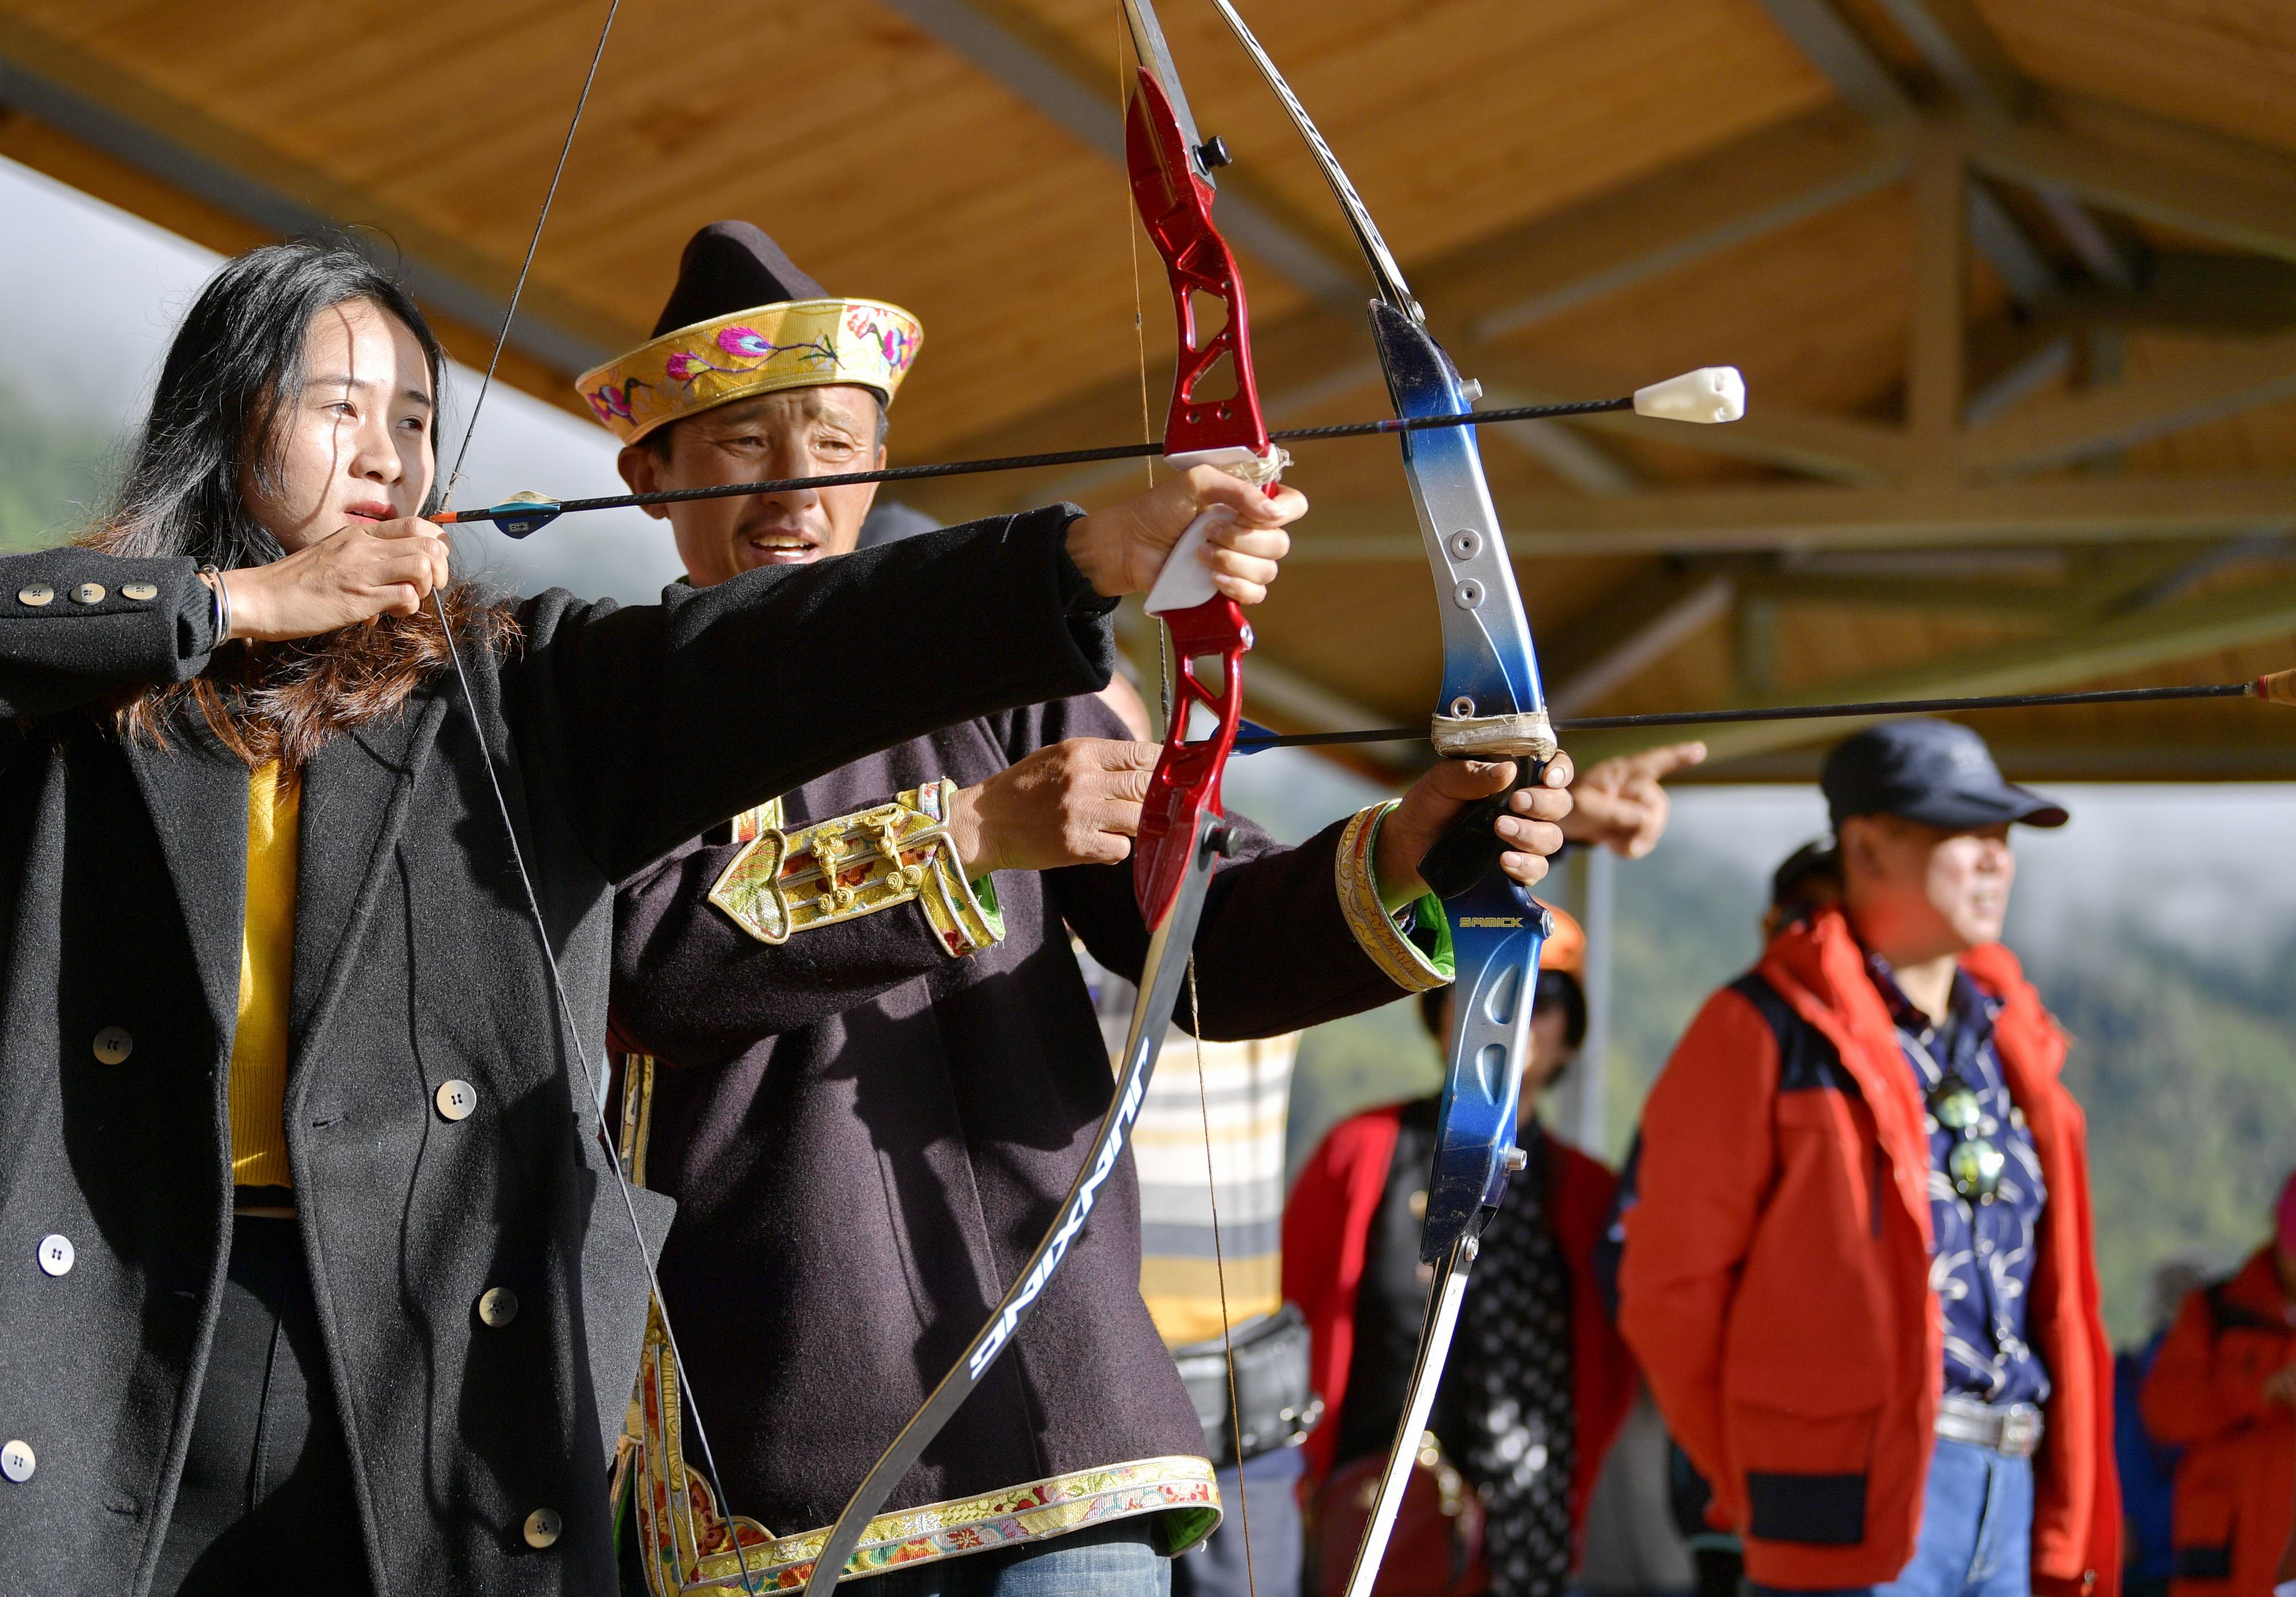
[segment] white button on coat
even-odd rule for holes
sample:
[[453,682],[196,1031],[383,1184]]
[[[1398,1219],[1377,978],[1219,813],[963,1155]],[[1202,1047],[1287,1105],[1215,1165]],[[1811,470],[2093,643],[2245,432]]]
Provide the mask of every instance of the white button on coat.
[[485,1291],[478,1300],[477,1310],[480,1321],[488,1327],[497,1329],[509,1325],[519,1314],[521,1305],[517,1294],[509,1288],[495,1287]]
[[526,1518],[523,1529],[524,1538],[529,1546],[538,1549],[549,1548],[560,1538],[563,1524],[559,1513],[545,1508],[536,1510]]
[[38,1247],[37,1257],[41,1269],[52,1277],[60,1277],[68,1274],[73,1266],[76,1257],[74,1247],[69,1238],[60,1233],[53,1233],[43,1238]]
[[33,1449],[22,1440],[12,1439],[0,1445],[0,1474],[11,1482],[21,1483],[30,1479],[37,1468],[37,1460]]
[[132,1035],[127,1028],[116,1025],[105,1027],[94,1036],[92,1046],[94,1054],[100,1063],[116,1065],[126,1061],[132,1054],[134,1044]]
[[444,1118],[451,1122],[460,1121],[467,1118],[475,1109],[478,1100],[477,1091],[472,1084],[460,1078],[450,1078],[439,1085],[433,1097],[438,1113]]

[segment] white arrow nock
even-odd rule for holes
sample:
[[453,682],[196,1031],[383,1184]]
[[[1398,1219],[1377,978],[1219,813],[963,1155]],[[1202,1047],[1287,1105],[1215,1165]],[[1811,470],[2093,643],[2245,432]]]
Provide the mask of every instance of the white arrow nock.
[[1636,390],[1633,407],[1638,414],[1703,424],[1733,422],[1743,416],[1745,405],[1745,385],[1741,373],[1734,367],[1720,366],[1703,368]]

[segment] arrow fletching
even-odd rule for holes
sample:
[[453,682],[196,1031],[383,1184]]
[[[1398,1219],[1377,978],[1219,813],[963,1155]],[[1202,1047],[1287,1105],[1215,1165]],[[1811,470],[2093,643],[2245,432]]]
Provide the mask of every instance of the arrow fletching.
[[1733,422],[1742,418],[1745,409],[1745,385],[1742,373],[1733,366],[1706,367],[1636,390],[1633,409],[1639,414],[1702,424]]
[[489,508],[488,514],[503,533],[513,538],[523,538],[554,521],[563,512],[562,503],[533,491],[521,491],[504,502]]

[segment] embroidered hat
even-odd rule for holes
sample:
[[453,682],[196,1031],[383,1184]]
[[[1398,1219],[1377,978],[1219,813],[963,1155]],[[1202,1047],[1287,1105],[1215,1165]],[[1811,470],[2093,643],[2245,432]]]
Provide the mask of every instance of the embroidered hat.
[[663,424],[727,403],[785,389],[844,384],[870,388],[889,406],[922,345],[922,324],[906,309],[886,302],[832,296],[796,266],[769,236],[749,222],[724,221],[705,226],[687,243],[676,283],[648,343],[581,376],[576,386],[595,416],[626,445],[636,443]]
[[2019,822],[2042,828],[2062,826],[2070,817],[2062,806],[2005,780],[1980,735],[1963,725],[1941,720],[1919,718],[1884,723],[1866,729],[1837,745],[1825,758],[1820,780],[1834,826],[1854,815],[1888,814],[1945,828],[1972,828]]

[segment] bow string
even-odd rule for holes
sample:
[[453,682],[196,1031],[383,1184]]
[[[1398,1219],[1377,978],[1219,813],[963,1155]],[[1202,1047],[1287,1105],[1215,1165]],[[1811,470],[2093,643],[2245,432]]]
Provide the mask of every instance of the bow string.
[[[476,733],[476,744],[552,988],[565,1050],[577,1064],[593,1113],[592,1134],[598,1139],[633,1237],[653,1310],[692,1419],[704,1471],[718,1503],[725,1507],[744,1594],[764,1589],[753,1577],[726,1492],[693,1387],[689,1380],[628,1177],[617,1153],[615,1131],[601,1067],[594,1066],[567,988],[496,763],[488,744],[486,722],[480,711],[440,589],[431,594],[463,705]],[[443,508],[428,518],[437,525],[455,522],[451,504],[550,214],[617,19],[620,0],[610,0],[461,442],[439,498]]]

